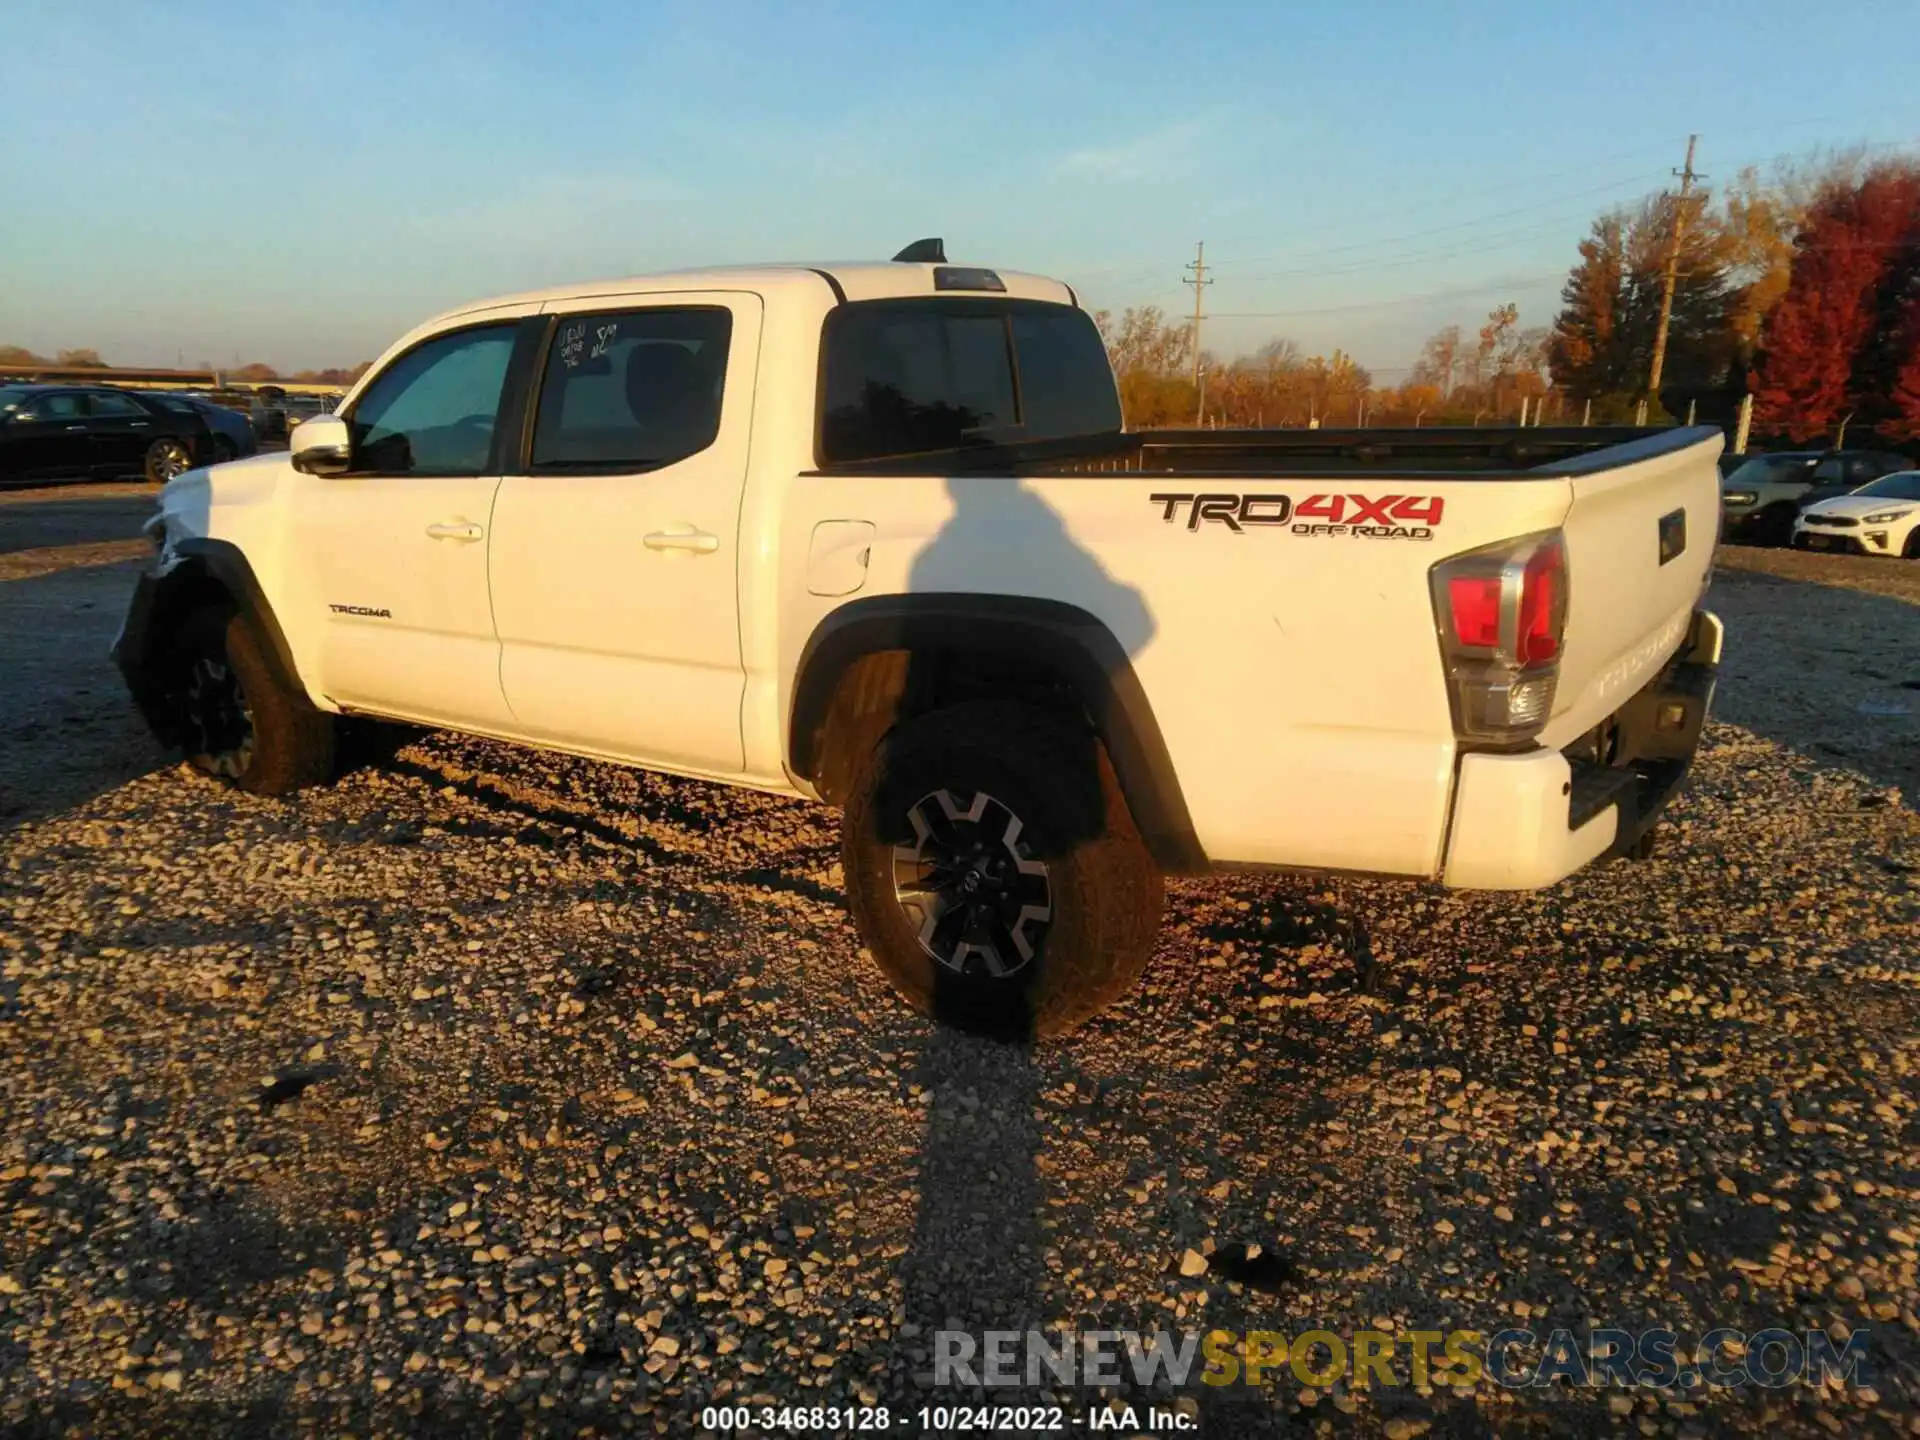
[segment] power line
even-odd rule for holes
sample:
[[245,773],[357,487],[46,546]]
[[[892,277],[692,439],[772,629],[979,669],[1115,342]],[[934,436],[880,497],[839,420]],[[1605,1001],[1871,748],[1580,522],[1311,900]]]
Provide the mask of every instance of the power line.
[[1356,312],[1509,291],[1564,279],[1564,272],[1555,271],[1508,278],[1487,284],[1354,304],[1261,312],[1216,312],[1210,317],[1216,320],[1239,319],[1287,319],[1303,316]]
[[[1548,198],[1533,204],[1423,230],[1393,233],[1362,241],[1301,252],[1284,252],[1209,262],[1210,270],[1280,260],[1309,260],[1394,245],[1410,240],[1474,230],[1498,220],[1537,214],[1572,201],[1638,184],[1653,177],[1644,172],[1602,185]],[[1332,275],[1451,257],[1467,251],[1449,250],[1361,257],[1351,266],[1335,269],[1308,267],[1244,274],[1236,278],[1259,279]],[[1076,277],[1099,277],[1101,284],[1117,285],[1136,275],[1154,274],[1158,267],[1150,262],[1137,263],[1116,262],[1111,265],[1076,267]],[[1471,238],[1473,251],[1495,241],[1524,238],[1550,231],[1562,223],[1558,218]],[[1781,151],[1767,155],[1742,158],[1731,162],[1736,170],[1789,161],[1806,154],[1800,151]],[[1886,140],[1839,147],[1842,152],[1857,150],[1867,155],[1913,148],[1914,141]],[[1356,216],[1341,222],[1349,226],[1366,216]],[[1794,124],[1825,123],[1824,118]]]
[[[1287,260],[1311,260],[1322,256],[1337,255],[1480,227],[1504,219],[1540,213],[1573,201],[1629,186],[1646,184],[1656,172],[1641,172],[1595,187],[1543,199],[1525,206],[1423,230],[1385,234],[1371,239],[1299,252],[1281,252],[1208,263],[1210,269],[1222,265],[1237,266]],[[1076,278],[1100,277],[1103,283],[1113,284],[1135,275],[1154,273],[1158,267],[1150,262],[1138,263],[1116,262],[1110,265],[1077,267]],[[1356,222],[1351,217],[1342,224],[1350,225]]]
[[1643,183],[1652,178],[1650,172],[1639,172],[1609,183],[1546,199],[1528,205],[1423,230],[1407,232],[1299,253],[1282,252],[1265,256],[1217,261],[1215,265],[1234,266],[1276,260],[1312,259],[1319,256],[1339,254],[1478,227],[1496,221],[1529,215],[1576,200]]

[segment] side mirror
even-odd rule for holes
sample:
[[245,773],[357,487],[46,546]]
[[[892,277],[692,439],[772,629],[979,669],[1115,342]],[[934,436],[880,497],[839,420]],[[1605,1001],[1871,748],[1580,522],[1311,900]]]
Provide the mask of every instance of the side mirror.
[[297,471],[318,476],[343,475],[351,466],[351,431],[347,421],[337,416],[319,414],[296,427],[290,438],[291,463]]

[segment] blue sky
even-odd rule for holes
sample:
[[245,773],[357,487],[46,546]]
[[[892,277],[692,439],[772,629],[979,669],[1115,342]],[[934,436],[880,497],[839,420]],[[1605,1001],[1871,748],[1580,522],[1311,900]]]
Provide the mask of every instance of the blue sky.
[[1093,305],[1191,307],[1181,270],[1203,238],[1216,272],[1207,345],[1230,354],[1283,334],[1316,351],[1342,345],[1391,381],[1431,330],[1515,299],[1526,323],[1546,323],[1576,242],[1598,210],[1658,188],[1695,130],[1709,175],[1826,145],[1920,143],[1920,93],[1890,60],[1913,46],[1912,5],[1786,0],[1559,6],[1408,0],[1300,6],[975,1],[960,5],[437,1],[301,4],[11,0],[0,45],[0,343],[95,347],[117,362],[264,360],[287,368],[359,361],[428,313],[493,292],[667,267],[760,259],[884,257],[913,237],[942,234],[952,256],[1066,277]]

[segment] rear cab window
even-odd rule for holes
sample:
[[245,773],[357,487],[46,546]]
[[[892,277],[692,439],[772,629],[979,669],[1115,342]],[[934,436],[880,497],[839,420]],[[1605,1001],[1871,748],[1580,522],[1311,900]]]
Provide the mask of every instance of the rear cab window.
[[1121,430],[1120,406],[1105,351],[1090,316],[1073,307],[1042,302],[941,297],[855,302],[831,311],[823,328],[818,460],[826,465],[930,454],[979,446],[1116,434]]

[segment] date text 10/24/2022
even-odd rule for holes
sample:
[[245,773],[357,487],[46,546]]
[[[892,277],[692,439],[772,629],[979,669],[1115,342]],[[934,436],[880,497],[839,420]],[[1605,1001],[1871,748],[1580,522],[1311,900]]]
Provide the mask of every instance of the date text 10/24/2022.
[[885,1433],[900,1425],[922,1434],[1064,1432],[1068,1430],[1181,1433],[1198,1429],[1198,1416],[1189,1407],[1100,1405],[1077,1410],[1058,1405],[1010,1406],[940,1404],[899,1411],[885,1406],[762,1406],[709,1406],[700,1413],[703,1431],[760,1433],[803,1432],[836,1434]]

